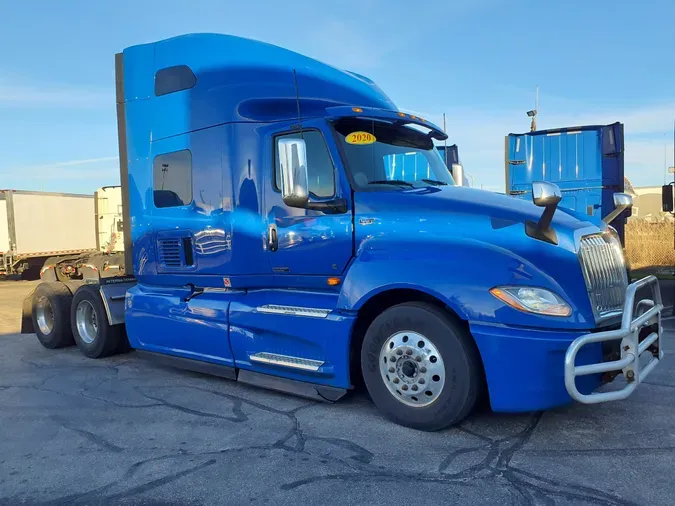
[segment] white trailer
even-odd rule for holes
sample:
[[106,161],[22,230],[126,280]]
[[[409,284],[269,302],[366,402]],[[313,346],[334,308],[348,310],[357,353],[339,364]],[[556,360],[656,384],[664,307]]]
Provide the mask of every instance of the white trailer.
[[69,277],[82,277],[81,269],[90,269],[98,275],[98,270],[104,267],[119,270],[119,260],[124,255],[109,255],[123,251],[124,246],[120,187],[103,187],[94,194],[77,194],[7,190],[0,190],[0,275],[18,274],[27,279],[43,277],[58,279],[57,266],[61,267],[61,275]]

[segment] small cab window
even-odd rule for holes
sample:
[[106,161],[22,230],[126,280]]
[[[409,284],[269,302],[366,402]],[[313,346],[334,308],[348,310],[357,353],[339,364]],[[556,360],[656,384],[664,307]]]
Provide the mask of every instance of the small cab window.
[[155,207],[160,208],[175,207],[187,205],[192,202],[192,156],[190,150],[183,150],[155,156],[153,166],[153,191]]
[[300,132],[278,136],[275,140],[275,187],[278,191],[281,179],[281,169],[277,147],[277,139],[298,138],[304,139],[306,145],[307,157],[308,186],[311,194],[316,197],[323,198],[333,197],[335,194],[335,173],[334,166],[323,135],[318,130],[311,130],[307,131],[303,131],[301,136]]
[[160,96],[179,91],[189,89],[195,86],[196,82],[196,77],[190,68],[184,65],[169,67],[157,71],[155,78],[155,95]]

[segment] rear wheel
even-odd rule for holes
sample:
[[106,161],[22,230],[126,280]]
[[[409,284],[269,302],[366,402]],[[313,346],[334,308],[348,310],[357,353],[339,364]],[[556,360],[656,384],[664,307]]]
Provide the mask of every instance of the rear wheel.
[[481,365],[477,350],[470,336],[458,323],[442,310],[430,304],[414,302],[397,305],[385,311],[374,320],[365,335],[361,355],[363,375],[369,393],[375,404],[387,417],[404,426],[429,431],[438,430],[458,423],[470,413],[476,404],[481,386]]
[[72,295],[69,289],[62,283],[55,282],[53,283],[41,283],[35,290],[32,303],[32,312],[33,328],[41,344],[46,348],[53,349],[73,345],[73,336],[71,331],[70,318]]
[[86,356],[90,358],[100,358],[108,356],[114,353],[119,349],[121,338],[121,330],[119,326],[110,326],[105,309],[98,290],[94,286],[84,285],[78,289],[73,298],[71,312],[72,332],[79,349]]

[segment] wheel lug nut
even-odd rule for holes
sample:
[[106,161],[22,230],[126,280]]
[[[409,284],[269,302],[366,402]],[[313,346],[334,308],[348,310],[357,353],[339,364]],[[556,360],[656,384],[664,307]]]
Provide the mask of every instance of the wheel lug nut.
[[390,367],[388,371],[390,372],[388,373],[393,373],[395,372],[395,368],[394,367]]
[[391,362],[396,362],[396,360],[395,356],[391,356],[390,359]]
[[420,370],[421,373],[426,373],[427,371],[426,367],[421,367]]
[[403,354],[402,350],[397,350],[396,354],[400,356]]
[[421,356],[416,356],[415,359],[417,362],[421,362],[422,360]]
[[399,383],[399,378],[394,378],[393,381],[396,385],[397,384]]
[[406,355],[410,355],[408,356],[412,355],[412,350],[406,350]]
[[404,385],[400,388],[402,388],[402,390],[406,391],[408,390],[408,386],[406,385]]
[[425,384],[425,380],[424,378],[420,378],[418,382],[420,383],[418,384]]
[[417,391],[418,390],[418,386],[416,385],[414,385],[410,388],[414,391]]

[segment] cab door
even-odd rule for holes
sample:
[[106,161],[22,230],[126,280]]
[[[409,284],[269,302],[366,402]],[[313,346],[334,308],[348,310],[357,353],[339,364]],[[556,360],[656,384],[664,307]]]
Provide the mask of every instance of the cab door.
[[[273,273],[280,275],[307,275],[340,276],[351,259],[353,248],[353,229],[351,192],[331,130],[323,120],[303,122],[301,132],[298,125],[287,124],[274,127],[266,137],[271,155],[269,167],[270,175],[265,190],[265,204],[267,224],[267,249]],[[316,201],[344,198],[347,202],[347,210],[339,213],[289,207],[283,202],[280,190],[280,167],[276,141],[281,138],[301,138],[305,141],[307,152],[308,186],[311,200]]]

